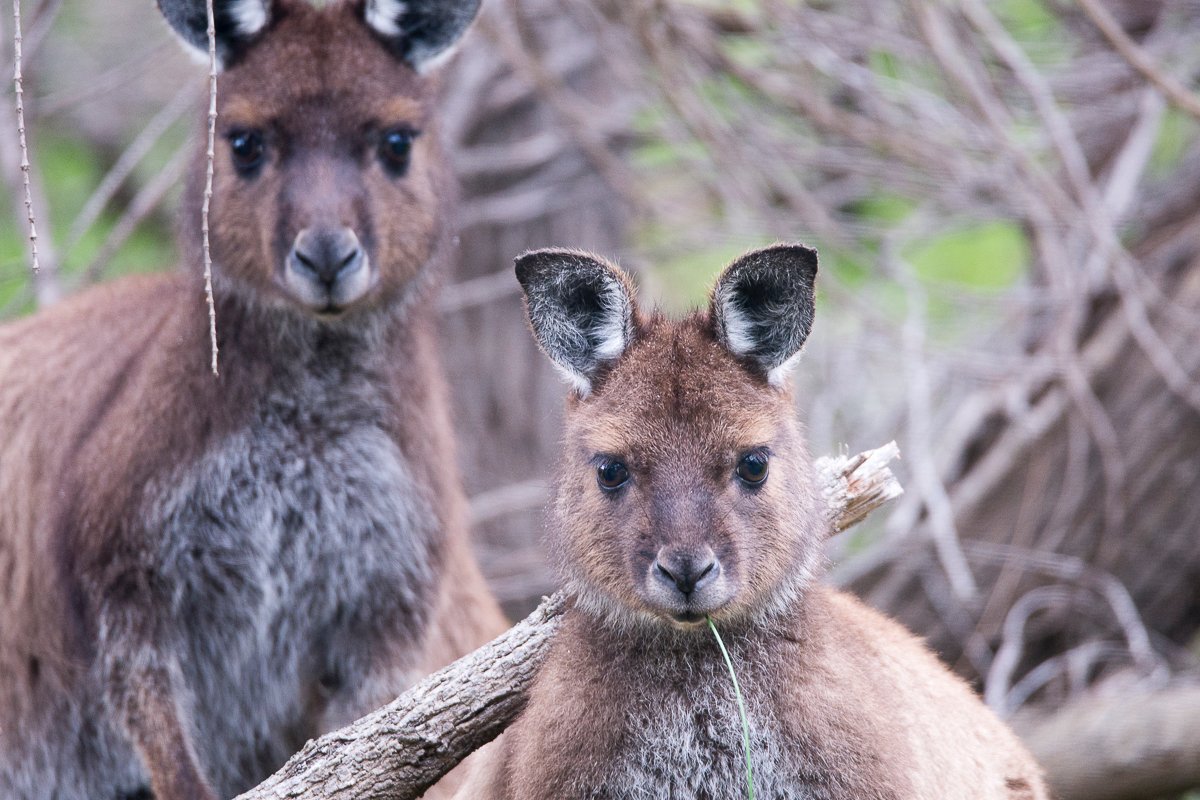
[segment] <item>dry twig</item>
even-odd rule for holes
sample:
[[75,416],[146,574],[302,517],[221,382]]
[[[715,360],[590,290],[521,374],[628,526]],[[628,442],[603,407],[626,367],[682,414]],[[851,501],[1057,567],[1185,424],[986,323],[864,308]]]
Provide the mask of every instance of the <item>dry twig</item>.
[[34,277],[35,293],[39,304],[46,305],[56,301],[61,293],[57,283],[57,271],[55,265],[48,259],[44,272],[39,253],[39,238],[35,213],[24,103],[24,88],[21,16],[20,0],[13,0],[13,37],[14,53],[13,68],[15,96],[15,118],[19,152],[19,163],[30,246],[30,259]]
[[206,0],[209,67],[209,104],[207,121],[206,173],[202,209],[202,241],[205,293],[208,313],[211,354],[211,370],[214,376],[219,376],[217,335],[209,229],[209,219],[213,185],[215,151],[215,132],[217,113],[217,66],[215,20],[213,0]]
[[74,248],[95,223],[113,197],[136,167],[167,131],[181,116],[192,102],[195,93],[189,87],[178,92],[175,98],[157,113],[122,153],[92,193],[72,223],[64,250],[68,252]]
[[13,0],[13,23],[15,105],[20,156],[20,167],[23,177],[24,200],[29,228],[28,236],[30,243],[32,268],[35,276],[40,270],[37,242],[38,238],[29,175],[31,167],[29,162],[24,109],[24,91],[22,69],[22,41],[20,0]]
[[1200,99],[1173,77],[1163,72],[1151,56],[1133,41],[1109,12],[1098,0],[1077,0],[1081,6],[1096,26],[1117,51],[1140,73],[1155,86],[1175,105],[1195,118],[1200,119]]
[[100,280],[112,259],[137,228],[159,205],[168,192],[175,187],[185,171],[191,148],[185,144],[175,152],[169,160],[134,196],[83,273],[80,283],[85,285]]

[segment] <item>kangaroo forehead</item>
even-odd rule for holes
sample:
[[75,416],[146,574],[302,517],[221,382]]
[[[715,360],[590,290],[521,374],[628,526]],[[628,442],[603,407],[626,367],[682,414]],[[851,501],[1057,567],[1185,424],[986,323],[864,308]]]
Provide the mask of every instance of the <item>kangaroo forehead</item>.
[[225,98],[243,98],[257,105],[263,116],[280,115],[290,108],[321,98],[333,100],[328,110],[370,108],[373,112],[389,98],[408,101],[415,108],[423,108],[424,85],[419,76],[407,65],[391,54],[354,12],[352,4],[341,3],[319,8],[303,4],[290,4],[274,24],[273,34],[252,45],[234,67],[222,75],[218,102],[223,104]]
[[276,97],[264,100],[256,94],[228,93],[218,113],[224,128],[282,129],[299,138],[322,139],[329,131],[345,135],[361,134],[366,127],[404,126],[420,132],[429,124],[429,110],[419,98],[398,94],[357,97],[335,87],[315,85],[308,91],[296,91],[283,103]]
[[587,409],[584,437],[596,445],[608,444],[613,452],[664,448],[674,443],[690,441],[705,449],[737,448],[769,443],[783,417],[790,413],[790,402],[786,394],[771,389],[718,344],[702,315],[696,314],[682,320],[653,319],[645,323],[629,349],[609,374],[593,400],[585,401]]

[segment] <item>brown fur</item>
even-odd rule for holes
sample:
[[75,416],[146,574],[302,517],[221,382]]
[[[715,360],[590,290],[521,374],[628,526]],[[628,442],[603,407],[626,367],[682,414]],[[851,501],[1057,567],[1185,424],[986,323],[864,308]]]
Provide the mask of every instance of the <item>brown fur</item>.
[[[211,376],[199,241],[203,147],[191,172],[181,224],[182,273],[129,279],[88,291],[31,318],[0,327],[0,527],[0,794],[9,799],[140,797],[150,787],[159,800],[194,800],[245,790],[311,737],[369,711],[425,673],[472,649],[499,631],[503,622],[470,552],[435,327],[426,301],[448,239],[447,173],[431,121],[434,87],[397,58],[362,24],[356,2],[318,9],[293,0],[275,4],[269,28],[222,75],[212,219],[221,377]],[[282,428],[300,459],[255,467],[274,471],[274,488],[231,484],[230,491],[269,493],[252,508],[283,509],[312,468],[371,482],[354,464],[321,460],[349,440],[398,460],[407,482],[381,487],[421,528],[382,530],[375,555],[339,549],[336,527],[301,545],[318,551],[290,553],[286,529],[279,540],[289,562],[249,573],[261,543],[245,538],[258,524],[219,504],[225,463],[243,454],[220,455],[223,441],[256,441],[263,418]],[[318,223],[352,227],[379,274],[370,292],[336,316],[317,317],[283,292],[277,275],[299,230]],[[400,123],[418,130],[409,171],[400,179],[383,174],[365,134]],[[269,130],[269,161],[253,181],[234,174],[225,137],[240,125]],[[268,639],[300,676],[245,673],[258,684],[222,685]],[[273,598],[257,575],[268,575],[293,602],[285,614],[287,641],[271,641],[273,622],[242,617]],[[166,513],[195,513],[211,532],[187,547],[158,527]],[[387,563],[387,548],[426,554],[407,585],[403,565]],[[255,723],[255,706],[278,701],[280,719]],[[322,499],[306,493],[294,515],[322,508]],[[327,577],[302,586],[287,579],[325,569]],[[172,499],[192,479],[207,495]],[[360,512],[366,520],[390,520],[390,507]],[[242,717],[214,718],[227,699]],[[366,588],[341,592],[347,575]]]
[[[1046,798],[1039,769],[1013,734],[909,632],[852,598],[817,583],[827,524],[789,389],[770,385],[763,363],[734,356],[724,342],[723,310],[715,299],[710,310],[675,321],[634,311],[631,340],[622,352],[589,374],[590,393],[576,393],[568,403],[564,451],[558,470],[548,538],[567,587],[576,597],[530,694],[529,706],[489,753],[459,797],[500,799],[669,797],[680,800],[745,797],[741,728],[727,671],[702,615],[707,612],[721,630],[738,671],[750,718],[758,795],[764,798],[928,798]],[[718,580],[683,601],[662,601],[653,566],[668,550],[711,548],[720,564]],[[770,449],[768,478],[756,489],[734,476],[741,455],[764,446]],[[628,465],[629,482],[613,492],[598,487],[597,453]],[[786,252],[758,251],[784,276],[801,269]],[[559,354],[537,318],[534,329],[553,359]],[[769,368],[794,354],[757,351]],[[781,323],[810,324],[809,313],[781,315]],[[527,271],[522,279],[530,295],[561,282],[532,285]],[[799,348],[806,329],[794,337],[777,336]],[[763,295],[764,309],[783,295],[778,292]],[[562,269],[577,273],[580,255]]]

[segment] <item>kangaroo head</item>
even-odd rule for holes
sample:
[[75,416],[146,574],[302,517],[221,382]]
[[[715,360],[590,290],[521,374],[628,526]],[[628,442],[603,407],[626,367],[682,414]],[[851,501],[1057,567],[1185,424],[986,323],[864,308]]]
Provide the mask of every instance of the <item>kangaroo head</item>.
[[517,258],[517,271],[534,335],[544,352],[575,387],[567,408],[564,450],[556,475],[550,541],[564,578],[582,606],[616,621],[695,626],[707,615],[731,621],[758,619],[794,602],[818,564],[827,524],[816,496],[811,464],[785,379],[812,327],[817,253],[802,245],[777,245],[749,253],[731,264],[717,281],[708,308],[675,321],[638,309],[627,276],[597,256],[569,250],[540,250]]
[[[445,230],[443,204],[449,185],[446,166],[437,146],[430,106],[436,88],[427,71],[447,54],[474,17],[480,0],[378,0],[332,3],[319,8],[303,0],[215,0],[217,50],[221,66],[211,216],[211,243],[218,290],[294,307],[322,317],[337,317],[352,309],[387,303],[397,297],[433,256]],[[158,0],[163,16],[189,47],[207,54],[207,14],[204,0]],[[189,213],[184,236],[196,237],[205,170],[202,145],[189,180]]]

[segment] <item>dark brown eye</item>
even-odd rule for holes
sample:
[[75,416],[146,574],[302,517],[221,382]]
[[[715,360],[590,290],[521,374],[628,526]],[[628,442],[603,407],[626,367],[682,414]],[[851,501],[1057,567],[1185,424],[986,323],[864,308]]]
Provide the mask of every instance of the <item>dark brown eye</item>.
[[243,176],[249,176],[256,172],[265,160],[265,142],[262,134],[257,131],[238,130],[230,134],[229,141],[233,162],[236,170]]
[[739,479],[744,483],[751,486],[761,485],[766,479],[768,475],[768,457],[766,453],[758,452],[753,452],[744,456],[739,462],[736,469],[736,473]]
[[601,488],[607,491],[613,491],[619,488],[627,482],[629,478],[628,468],[621,462],[614,460],[604,460],[597,468],[597,479]]
[[416,136],[415,132],[406,128],[397,128],[386,131],[381,138],[379,148],[379,156],[382,163],[387,170],[396,177],[404,174],[408,168],[411,156],[412,144]]

